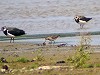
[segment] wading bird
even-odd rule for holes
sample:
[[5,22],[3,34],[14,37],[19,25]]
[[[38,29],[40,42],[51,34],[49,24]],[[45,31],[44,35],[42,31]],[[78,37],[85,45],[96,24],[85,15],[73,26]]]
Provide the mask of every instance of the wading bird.
[[84,16],[77,16],[74,18],[77,23],[80,24],[80,29],[82,29],[84,25],[85,24],[93,18],[88,18]]
[[5,26],[1,28],[1,32],[2,30],[3,32],[7,37],[11,38],[10,41],[11,44],[12,40],[14,44],[14,39],[16,36],[20,36],[25,34],[25,31],[22,30],[17,28],[11,27],[7,27]]
[[49,36],[45,38],[45,43],[46,41],[47,40],[51,41],[51,43],[55,43],[55,40],[61,35],[56,35],[58,36]]

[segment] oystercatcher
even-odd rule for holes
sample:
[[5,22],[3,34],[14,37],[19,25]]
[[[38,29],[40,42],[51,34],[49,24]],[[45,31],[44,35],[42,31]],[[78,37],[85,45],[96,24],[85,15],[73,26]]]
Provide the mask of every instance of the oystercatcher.
[[13,41],[14,44],[14,38],[17,36],[24,35],[25,33],[26,32],[22,30],[17,28],[11,27],[7,27],[5,26],[1,28],[1,29],[6,36],[12,39],[10,39],[10,43]]
[[77,23],[80,24],[80,29],[82,29],[85,23],[86,23],[92,19],[93,18],[88,18],[84,16],[77,16],[74,18]]

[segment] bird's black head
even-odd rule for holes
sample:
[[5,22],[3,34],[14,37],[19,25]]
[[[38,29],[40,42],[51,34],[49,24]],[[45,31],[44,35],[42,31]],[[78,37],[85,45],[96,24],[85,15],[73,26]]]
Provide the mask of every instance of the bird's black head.
[[5,26],[1,28],[1,31],[3,31],[7,30],[6,27],[7,26]]
[[78,20],[79,18],[79,16],[75,16],[75,18],[73,19]]
[[74,19],[78,24],[79,21],[79,16],[75,16]]

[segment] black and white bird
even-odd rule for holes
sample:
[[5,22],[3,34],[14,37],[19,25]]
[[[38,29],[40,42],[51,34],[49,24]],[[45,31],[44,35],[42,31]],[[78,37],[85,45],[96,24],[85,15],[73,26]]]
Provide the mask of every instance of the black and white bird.
[[84,16],[77,16],[74,18],[77,23],[80,24],[80,28],[82,29],[84,25],[85,24],[93,18],[88,18]]
[[1,32],[2,30],[3,32],[7,37],[11,38],[10,41],[11,44],[12,40],[14,44],[14,39],[16,36],[20,36],[25,34],[25,31],[22,30],[17,28],[11,27],[7,27],[5,26],[1,28]]

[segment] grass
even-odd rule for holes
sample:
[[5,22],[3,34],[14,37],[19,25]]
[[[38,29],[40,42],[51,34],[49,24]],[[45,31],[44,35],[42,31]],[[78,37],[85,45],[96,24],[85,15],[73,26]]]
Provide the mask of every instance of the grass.
[[100,68],[100,64],[95,64],[95,66]]
[[[29,72],[23,72],[23,73],[19,71],[24,67],[25,67],[27,71],[28,70],[38,68],[39,66],[48,65],[60,65],[66,66],[67,62],[65,65],[63,64],[56,64],[55,61],[63,59],[61,60],[64,60],[63,56],[64,58],[66,56],[67,58],[67,53],[64,57],[63,54],[59,58],[58,54],[59,56],[58,52],[57,54],[54,54],[57,56],[51,56],[53,55],[49,56],[43,54],[44,58],[42,58],[46,60],[42,61],[36,61],[38,60],[31,62],[28,61],[31,59],[23,57],[19,58],[14,58],[12,60],[14,59],[15,61],[13,62],[6,63],[10,66],[10,69],[17,69],[15,70],[19,69],[21,69],[15,72],[14,71],[14,75],[19,75],[17,74],[23,75],[21,74],[28,75],[32,75],[33,74],[38,75],[42,74],[40,75],[60,75],[58,74],[65,75],[87,75],[89,72],[90,75],[94,75],[94,69],[93,71],[94,67],[95,69],[97,72],[98,74],[100,69],[98,70],[99,69],[96,70],[97,67],[98,69],[100,66],[100,64],[98,63],[93,64],[93,62],[89,63],[91,62],[86,63],[88,64],[83,64],[85,65],[81,67],[83,68],[73,69],[75,70],[67,69],[59,69],[45,70],[35,71],[33,70],[32,72],[28,71]],[[98,60],[94,58],[96,62],[97,61],[100,62]],[[8,74],[7,72],[7,75],[13,75],[10,73]],[[0,63],[1,65],[0,66],[4,65],[2,64],[4,63]],[[88,70],[85,70],[85,67],[87,69],[88,67]],[[94,52],[93,54],[90,55],[94,56]],[[52,62],[50,59],[52,57]],[[94,59],[90,59],[89,62],[90,61]],[[48,57],[49,59],[46,58]],[[18,60],[17,62],[16,60]]]
[[92,64],[85,64],[81,67],[86,68],[93,68],[95,66]]
[[35,69],[33,68],[38,68],[39,67],[39,63],[38,62],[34,62],[31,67],[31,68]]
[[26,58],[19,58],[15,61],[25,63],[30,61]]

